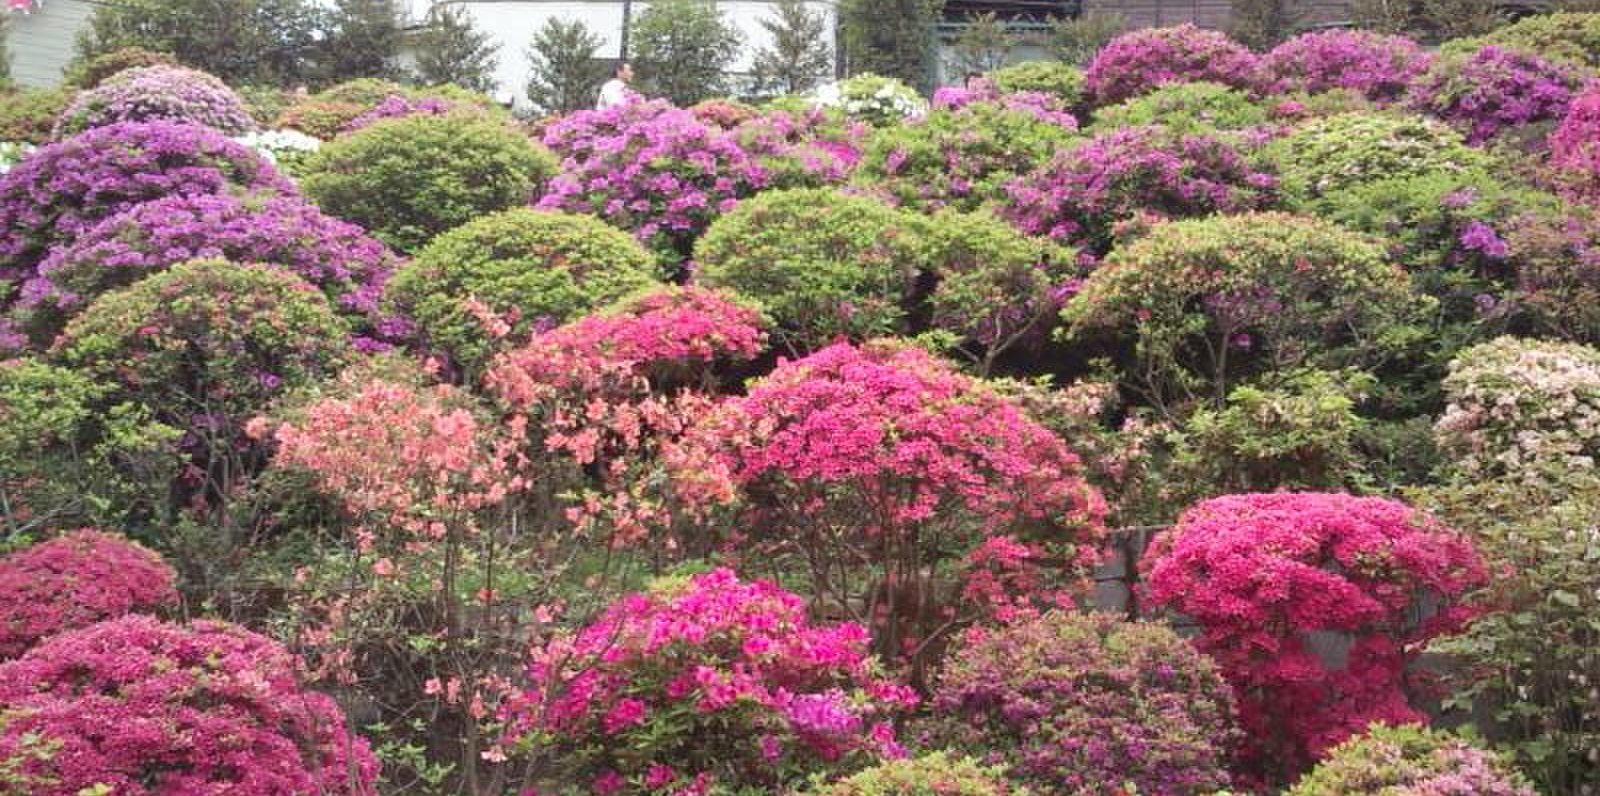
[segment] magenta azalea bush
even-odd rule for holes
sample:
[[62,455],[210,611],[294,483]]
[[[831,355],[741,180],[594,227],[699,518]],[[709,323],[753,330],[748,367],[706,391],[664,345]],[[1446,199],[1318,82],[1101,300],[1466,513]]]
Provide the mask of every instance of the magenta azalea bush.
[[1008,184],[1001,214],[1027,233],[1081,245],[1099,255],[1110,249],[1118,225],[1144,215],[1173,219],[1262,208],[1273,200],[1276,178],[1253,165],[1236,148],[1220,138],[1203,135],[1174,136],[1156,126],[1113,130],[1062,152],[1046,164]]
[[505,709],[510,740],[530,751],[550,755],[564,782],[575,783],[600,796],[622,794],[732,792],[747,788],[778,788],[802,783],[809,774],[903,756],[892,727],[894,716],[917,701],[912,691],[880,676],[867,652],[868,633],[856,624],[812,625],[803,600],[769,582],[744,582],[725,568],[699,575],[656,581],[648,591],[625,596],[587,626],[537,646],[530,656],[527,688],[509,700]]
[[1026,91],[1002,92],[986,84],[972,89],[956,86],[942,86],[935,90],[931,105],[934,110],[957,110],[976,104],[994,104],[1016,112],[1025,113],[1040,121],[1051,122],[1070,130],[1078,129],[1078,121],[1065,101],[1057,95],[1041,91]]
[[1592,83],[1571,102],[1566,114],[1549,138],[1549,161],[1563,190],[1574,199],[1593,203],[1600,202],[1600,81]]
[[1098,52],[1088,65],[1085,74],[1086,89],[1098,105],[1114,104],[1168,83],[1206,81],[1252,91],[1262,86],[1261,60],[1247,48],[1219,32],[1185,24],[1174,27],[1137,30],[1119,35]]
[[121,71],[91,89],[79,93],[61,115],[54,130],[55,138],[61,138],[92,128],[122,122],[165,120],[212,127],[230,136],[251,132],[256,126],[243,101],[219,79],[207,73],[176,66],[153,65]]
[[1353,737],[1332,750],[1314,770],[1288,790],[1287,796],[1506,796],[1534,796],[1535,792],[1524,777],[1495,755],[1461,739],[1415,725],[1391,726],[1375,724],[1359,737]]
[[0,655],[0,661],[19,657],[40,641],[54,635],[132,613],[153,612],[176,604],[178,597],[173,585],[177,575],[157,554],[131,541],[85,528],[42,542],[0,558]]
[[[1248,757],[1255,774],[1290,779],[1329,749],[1376,721],[1401,723],[1426,720],[1424,714],[1408,702],[1408,687],[1415,681],[1409,667],[1429,639],[1460,626],[1473,611],[1457,599],[1485,580],[1485,570],[1468,539],[1399,501],[1328,493],[1278,493],[1223,496],[1190,507],[1171,530],[1158,537],[1142,559],[1152,605],[1170,608],[1200,624],[1199,648],[1216,660],[1239,700],[1241,722],[1248,733]],[[1341,634],[1350,640],[1343,666],[1332,666],[1314,648],[1314,634]],[[1425,599],[1436,601],[1437,611],[1423,621],[1413,619],[1416,604]]]
[[135,614],[55,636],[19,659],[0,665],[0,758],[8,787],[40,796],[207,794],[247,796],[353,796],[372,793],[378,767],[365,741],[348,732],[344,714],[330,697],[303,689],[296,680],[297,662],[275,641],[226,623],[201,621],[186,627]]
[[732,207],[739,198],[767,184],[766,171],[725,132],[701,123],[690,113],[661,101],[622,104],[605,110],[576,112],[547,126],[543,143],[563,159],[560,173],[551,181],[539,208],[594,214],[635,234],[645,245],[659,251],[685,254],[694,240],[717,215]]
[[995,629],[972,628],[944,664],[931,699],[933,715],[925,724],[930,741],[1005,767],[1013,780],[1035,792],[1073,796],[1110,796],[1136,787],[1139,794],[1203,794],[1231,784],[1226,766],[1231,746],[1237,739],[1231,691],[1213,663],[1170,629],[1157,624],[1131,623],[1108,614],[1081,614],[1053,611]]
[[258,154],[214,130],[201,126],[165,121],[119,123],[93,129],[60,142],[42,147],[0,177],[0,280],[16,284],[32,275],[30,271],[52,246],[77,238],[98,222],[143,202],[178,194],[214,194],[256,190],[293,195],[294,187]]
[[1373,101],[1385,103],[1403,99],[1411,85],[1432,66],[1433,56],[1409,38],[1361,30],[1329,30],[1303,34],[1282,43],[1268,53],[1264,61],[1265,72],[1275,81],[1276,91],[1319,93],[1337,89],[1352,90]]
[[1582,82],[1582,75],[1570,65],[1544,60],[1534,55],[1489,45],[1468,56],[1448,56],[1441,59],[1411,89],[1410,103],[1416,108],[1451,123],[1464,131],[1469,144],[1482,144],[1509,128],[1561,118]]

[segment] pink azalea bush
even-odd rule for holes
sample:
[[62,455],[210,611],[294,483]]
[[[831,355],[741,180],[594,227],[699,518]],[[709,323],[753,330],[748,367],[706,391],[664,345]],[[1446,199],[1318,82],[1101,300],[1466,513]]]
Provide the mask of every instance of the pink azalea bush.
[[848,179],[860,159],[862,146],[868,130],[866,123],[852,119],[840,112],[822,108],[809,108],[801,110],[770,109],[739,124],[730,133],[745,152],[758,163],[767,176],[767,188],[818,187],[841,183]]
[[18,657],[41,640],[59,633],[132,613],[152,612],[176,604],[175,573],[157,554],[131,541],[85,528],[42,542],[0,558],[0,615],[6,618],[0,625],[0,661]]
[[867,653],[868,633],[857,624],[812,625],[802,599],[766,581],[741,581],[731,570],[719,569],[701,575],[656,581],[648,591],[625,596],[588,625],[535,646],[529,658],[527,688],[506,702],[507,741],[550,757],[561,778],[601,795],[658,793],[699,794],[797,785],[814,772],[845,769],[903,753],[895,739],[892,719],[917,701],[910,689],[881,677]]
[[1088,65],[1085,74],[1086,89],[1098,105],[1114,104],[1168,83],[1206,81],[1252,91],[1262,86],[1261,59],[1245,47],[1219,32],[1184,24],[1175,27],[1142,29],[1119,35],[1098,52]]
[[1494,754],[1461,739],[1415,725],[1391,726],[1376,724],[1360,735],[1353,737],[1331,750],[1327,758],[1288,791],[1287,796],[1502,796],[1534,796],[1535,791],[1521,774]]
[[1581,74],[1569,65],[1544,60],[1534,55],[1489,45],[1468,56],[1444,57],[1411,90],[1410,103],[1416,108],[1451,123],[1464,131],[1469,144],[1481,144],[1514,127],[1562,118],[1581,83]]
[[414,115],[444,115],[464,109],[464,105],[442,97],[425,95],[411,96],[400,94],[391,94],[375,106],[345,124],[341,132],[350,133],[363,129],[381,120]]
[[[1376,721],[1400,723],[1426,720],[1424,714],[1408,702],[1407,689],[1414,679],[1408,668],[1429,639],[1460,626],[1473,611],[1456,599],[1485,580],[1485,571],[1469,540],[1401,502],[1325,492],[1226,495],[1193,506],[1147,550],[1140,567],[1147,574],[1150,602],[1191,618],[1201,626],[1197,647],[1215,659],[1239,699],[1241,722],[1248,734],[1247,756],[1255,774],[1290,778],[1338,743]],[[1312,635],[1332,633],[1350,639],[1343,666],[1330,665],[1312,646]],[[1437,600],[1438,612],[1420,623],[1411,618],[1419,600]]]
[[1001,214],[1026,233],[1080,245],[1100,255],[1110,249],[1117,225],[1143,215],[1172,218],[1239,212],[1263,207],[1273,199],[1276,178],[1252,165],[1238,149],[1220,138],[1204,135],[1172,136],[1156,126],[1112,130],[1058,154],[1046,164],[1008,184]]
[[1051,122],[1070,130],[1078,129],[1078,121],[1064,101],[1056,95],[1041,91],[1025,91],[1003,92],[986,84],[973,89],[957,86],[942,86],[936,89],[931,104],[933,109],[956,110],[980,103],[998,105],[1012,111],[1029,114],[1039,121]]
[[935,743],[1008,768],[1012,780],[1039,793],[1090,796],[1116,793],[1132,784],[1140,794],[1202,794],[1228,785],[1227,756],[1236,737],[1231,691],[1213,663],[1175,633],[1160,624],[1131,623],[1109,615],[1055,611],[995,629],[971,628],[943,665],[931,701],[933,717],[924,724]]
[[1434,58],[1412,39],[1362,30],[1328,30],[1302,34],[1280,44],[1267,54],[1264,61],[1264,72],[1274,78],[1276,91],[1319,93],[1337,89],[1352,90],[1376,102],[1392,102],[1403,98],[1414,81],[1428,70]]
[[726,133],[701,123],[690,113],[661,101],[628,103],[597,111],[578,111],[547,126],[543,143],[562,158],[561,171],[550,183],[539,207],[593,214],[634,233],[647,246],[662,252],[685,253],[695,237],[719,214],[731,208],[739,198],[767,184],[767,172]]
[[1563,190],[1576,201],[1600,202],[1600,80],[1592,83],[1571,102],[1566,114],[1549,138],[1549,161]]
[[0,665],[0,756],[8,782],[38,796],[74,796],[101,792],[129,796],[168,794],[236,794],[240,796],[297,796],[312,793],[346,796],[372,793],[378,767],[365,741],[347,731],[343,713],[330,697],[302,689],[296,679],[297,663],[278,643],[227,623],[201,621],[185,627],[142,616],[126,616],[55,636],[19,659]]
[[156,65],[129,69],[117,73],[93,88],[79,93],[58,119],[54,132],[57,139],[91,128],[117,123],[161,120],[207,126],[231,136],[250,132],[256,126],[242,100],[220,80],[208,73],[176,66]]

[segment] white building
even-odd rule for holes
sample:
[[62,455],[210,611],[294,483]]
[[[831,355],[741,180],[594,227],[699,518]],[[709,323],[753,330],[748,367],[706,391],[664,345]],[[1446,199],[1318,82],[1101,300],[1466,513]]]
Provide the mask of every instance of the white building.
[[12,79],[21,86],[36,87],[52,86],[61,82],[63,69],[72,58],[78,32],[84,28],[98,3],[91,0],[32,0],[26,10],[7,11],[8,4],[0,2],[0,15],[4,15],[6,26],[6,47],[11,57],[10,70]]

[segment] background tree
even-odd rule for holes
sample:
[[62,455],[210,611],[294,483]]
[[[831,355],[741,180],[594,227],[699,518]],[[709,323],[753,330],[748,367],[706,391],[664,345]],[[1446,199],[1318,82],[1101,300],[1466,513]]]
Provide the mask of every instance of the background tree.
[[1018,37],[1001,22],[992,11],[972,17],[954,43],[951,62],[958,73],[973,72],[987,73],[1004,65],[1009,54],[1018,41]]
[[776,14],[761,20],[760,24],[771,35],[771,45],[759,48],[754,57],[753,69],[755,93],[764,95],[795,94],[810,90],[820,79],[831,72],[833,62],[825,15],[808,10],[803,0],[779,0],[775,8]]
[[1232,0],[1228,33],[1238,41],[1256,50],[1268,50],[1292,36],[1302,21],[1304,14],[1298,0]]
[[631,31],[632,61],[647,92],[665,98],[683,107],[726,91],[725,71],[738,54],[741,38],[736,28],[726,21],[714,2],[706,0],[661,0],[653,3],[635,18]]
[[7,23],[5,17],[0,17],[0,90],[8,90],[11,86],[9,69],[10,57],[6,47]]
[[839,9],[841,33],[849,74],[871,72],[900,79],[910,84],[927,88],[929,81],[929,64],[933,55],[929,31],[943,8],[945,0],[843,0]]
[[1062,18],[1055,21],[1048,38],[1048,46],[1060,60],[1077,65],[1087,64],[1094,54],[1114,37],[1128,27],[1126,19],[1120,13],[1092,11],[1075,18]]
[[579,20],[566,21],[553,17],[547,19],[542,27],[534,33],[527,52],[532,67],[526,91],[532,103],[548,114],[560,114],[594,105],[599,87],[607,77],[607,67],[594,57],[604,40]]
[[1407,35],[1425,41],[1441,41],[1445,39],[1479,35],[1503,24],[1507,20],[1497,11],[1495,0],[1354,0],[1351,7],[1351,16],[1358,26],[1386,33]]
[[288,83],[311,79],[317,67],[318,42],[326,22],[325,13],[308,0],[128,0],[97,5],[87,27],[77,41],[78,57],[85,61],[129,46],[171,54],[180,62],[214,74],[231,83]]
[[418,33],[416,41],[416,68],[419,79],[428,84],[452,84],[484,93],[490,93],[496,85],[492,75],[498,63],[498,46],[489,34],[475,29],[469,16],[459,7],[439,3],[430,10],[426,26]]
[[399,72],[397,62],[402,40],[399,6],[394,0],[336,0],[329,27],[325,50],[326,77],[333,81],[362,77],[394,77]]

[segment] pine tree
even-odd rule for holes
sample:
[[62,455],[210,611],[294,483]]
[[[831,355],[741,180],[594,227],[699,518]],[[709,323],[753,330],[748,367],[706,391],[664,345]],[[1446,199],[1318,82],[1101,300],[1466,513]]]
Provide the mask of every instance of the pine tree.
[[1003,66],[1011,50],[1018,42],[1018,37],[999,21],[994,13],[990,12],[977,15],[968,20],[967,26],[955,41],[952,50],[951,62],[958,73],[973,72],[986,73]]
[[931,60],[934,54],[932,45],[933,27],[943,9],[944,0],[842,0],[839,8],[841,33],[848,74],[870,72],[900,79],[912,85],[928,88]]
[[647,93],[663,97],[680,106],[686,106],[727,91],[726,71],[738,53],[741,42],[739,31],[725,20],[714,2],[707,0],[657,0],[634,19],[630,35],[634,65]]
[[1075,18],[1063,18],[1054,22],[1049,39],[1049,47],[1059,59],[1067,63],[1078,65],[1086,65],[1101,48],[1113,38],[1127,28],[1126,18],[1115,12],[1092,11]]
[[1282,42],[1294,34],[1304,15],[1297,0],[1232,0],[1228,33],[1237,41],[1259,51],[1265,51]]
[[755,54],[752,68],[755,93],[761,95],[799,94],[809,90],[830,74],[833,62],[826,16],[808,10],[804,0],[779,0],[775,10],[777,15],[761,20],[761,24],[771,37],[771,44],[762,48]]
[[591,106],[595,103],[597,92],[607,76],[606,66],[594,56],[603,44],[603,39],[579,20],[568,22],[552,17],[534,34],[527,51],[532,69],[527,87],[527,95],[534,105],[549,114],[560,114]]
[[332,81],[362,77],[392,77],[398,74],[398,57],[402,39],[399,10],[395,0],[337,0],[332,15],[332,22],[324,52],[325,76]]
[[451,84],[490,94],[496,87],[493,73],[498,63],[498,46],[489,34],[475,29],[469,16],[459,8],[441,4],[431,9],[427,23],[416,39],[416,70],[421,81],[428,84]]

